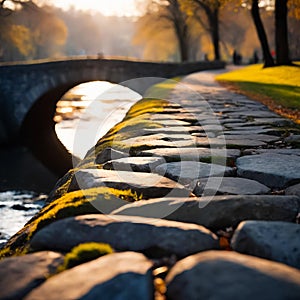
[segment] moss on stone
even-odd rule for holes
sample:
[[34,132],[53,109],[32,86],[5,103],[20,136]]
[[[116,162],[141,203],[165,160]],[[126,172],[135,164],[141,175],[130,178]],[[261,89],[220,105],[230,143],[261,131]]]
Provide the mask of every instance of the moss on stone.
[[58,267],[58,271],[60,272],[65,270],[90,261],[98,258],[105,255],[113,253],[114,251],[110,245],[108,244],[102,243],[90,242],[88,243],[83,243],[76,246],[68,253],[66,255],[64,261],[62,265]]
[[32,226],[31,229],[31,235],[37,230],[41,228],[55,220],[78,215],[93,213],[100,213],[96,206],[94,202],[103,201],[103,200],[108,201],[114,198],[119,198],[125,201],[131,202],[139,200],[140,196],[130,190],[119,190],[111,188],[105,187],[101,187],[97,188],[93,188],[85,190],[80,190],[68,193],[64,196],[58,199],[51,203],[39,212],[33,223],[32,222],[28,224]]
[[5,248],[0,253],[3,256],[7,256],[16,255],[17,252],[23,252],[31,238],[37,231],[57,220],[69,217],[87,214],[102,214],[97,208],[100,202],[107,201],[111,201],[114,199],[121,199],[128,202],[139,201],[143,196],[129,190],[121,190],[105,187],[98,187],[84,190],[80,190],[68,193],[56,200],[52,202],[45,207],[33,218],[14,236],[9,240]]
[[136,103],[130,108],[125,117],[125,119],[136,118],[136,117],[144,114],[148,114],[159,113],[163,111],[164,107],[168,106],[169,102],[170,101],[159,99],[153,99],[145,98],[147,99],[142,99]]

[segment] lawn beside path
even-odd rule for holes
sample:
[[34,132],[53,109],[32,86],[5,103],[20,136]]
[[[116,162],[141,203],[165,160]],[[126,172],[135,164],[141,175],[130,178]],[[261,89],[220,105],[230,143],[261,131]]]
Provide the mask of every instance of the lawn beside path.
[[221,84],[233,91],[237,92],[259,101],[268,106],[270,109],[283,116],[291,119],[300,125],[300,64],[293,66],[284,66],[268,68],[264,69],[262,64],[256,64],[258,65],[253,65],[216,76],[216,80]]

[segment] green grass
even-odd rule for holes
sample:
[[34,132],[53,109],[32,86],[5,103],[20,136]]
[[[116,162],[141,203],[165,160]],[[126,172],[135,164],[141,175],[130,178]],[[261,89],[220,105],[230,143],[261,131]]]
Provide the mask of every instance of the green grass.
[[266,104],[272,109],[279,113],[291,118],[298,119],[298,115],[300,110],[300,66],[282,66],[262,69],[262,65],[253,65],[241,69],[223,74],[216,77],[217,80],[234,89]]

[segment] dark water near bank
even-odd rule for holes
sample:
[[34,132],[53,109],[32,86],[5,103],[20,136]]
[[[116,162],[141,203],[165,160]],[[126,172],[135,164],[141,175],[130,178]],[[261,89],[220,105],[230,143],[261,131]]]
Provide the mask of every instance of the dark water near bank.
[[[95,145],[96,141],[108,131],[112,126],[121,121],[127,111],[131,105],[142,97],[138,94],[126,88],[105,82],[91,82],[76,87],[68,92],[57,104],[57,113],[55,117],[57,135],[68,150],[79,158],[83,158],[85,154],[91,147]],[[52,189],[58,179],[58,177],[52,173],[37,160],[27,148],[19,146],[1,146],[0,152],[0,245],[21,228],[43,205],[48,192]]]

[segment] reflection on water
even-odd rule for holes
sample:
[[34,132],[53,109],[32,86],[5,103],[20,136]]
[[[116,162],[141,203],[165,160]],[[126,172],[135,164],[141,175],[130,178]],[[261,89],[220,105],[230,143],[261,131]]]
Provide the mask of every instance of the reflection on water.
[[[96,142],[103,135],[114,125],[123,119],[125,114],[131,105],[141,98],[140,95],[127,88],[106,82],[92,82],[80,85],[69,91],[57,104],[57,110],[55,118],[56,123],[56,132],[59,138],[69,151],[82,159],[85,154]],[[33,192],[15,191],[0,192],[0,245],[24,226],[27,221],[43,207],[45,195],[39,195]],[[30,174],[30,166],[26,166],[31,162],[26,162],[24,172]]]
[[39,195],[35,193],[31,192],[24,192],[8,191],[0,193],[0,216],[1,220],[0,227],[0,247],[9,237],[15,233],[24,226],[26,222],[36,214],[43,206],[46,195],[41,194]]
[[78,157],[83,158],[87,151],[96,144],[97,140],[106,133],[109,129],[122,120],[129,108],[134,103],[142,97],[139,94],[127,88],[107,82],[96,81],[79,85],[68,92],[57,104],[57,108],[56,115],[54,119],[57,122],[55,130],[59,138],[69,151]]

